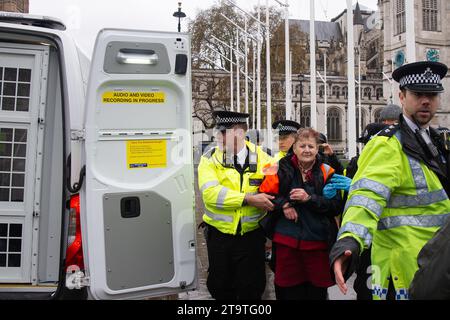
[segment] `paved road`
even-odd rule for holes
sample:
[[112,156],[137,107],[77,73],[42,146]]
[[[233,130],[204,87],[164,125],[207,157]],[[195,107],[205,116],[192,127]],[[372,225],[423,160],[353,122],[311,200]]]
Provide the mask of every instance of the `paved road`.
[[[198,282],[198,286],[197,290],[179,294],[177,299],[184,300],[208,300],[212,299],[206,287],[206,281],[208,264],[208,260],[205,240],[201,230],[197,230],[197,244]],[[349,278],[349,291],[346,296],[342,295],[336,285],[328,289],[329,299],[332,300],[356,300],[356,295],[352,287],[354,277]],[[263,300],[275,300],[275,294],[273,284],[273,274],[269,267],[266,267],[266,277],[267,281],[265,292],[263,296]],[[204,207],[202,202],[200,193],[197,186],[197,181],[195,182],[196,206],[196,213],[197,225],[202,221],[201,218],[203,213]],[[195,177],[197,177],[196,173]]]

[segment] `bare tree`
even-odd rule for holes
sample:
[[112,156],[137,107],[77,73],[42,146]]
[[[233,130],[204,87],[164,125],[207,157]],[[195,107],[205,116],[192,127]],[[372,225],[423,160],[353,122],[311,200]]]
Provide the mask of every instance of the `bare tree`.
[[[224,18],[222,14],[244,29],[244,16],[230,5],[222,2],[199,12],[195,19],[189,22],[188,28],[192,36],[192,45],[193,89],[194,106],[193,116],[201,121],[207,129],[214,125],[212,117],[212,111],[229,109],[230,89],[230,75],[220,69],[230,70],[232,65],[230,61],[236,61],[236,54],[227,45],[236,48],[237,37],[235,26]],[[269,7],[270,25],[269,31],[271,35],[278,27],[281,21],[281,12],[273,7]],[[254,38],[259,38],[257,34],[257,22],[252,19],[247,19],[248,33],[252,34]],[[263,72],[265,68],[265,42],[263,42],[261,67]],[[239,40],[239,49],[243,54],[245,46],[242,34]],[[252,66],[253,53],[251,48],[248,56],[249,62],[249,73]],[[261,7],[261,21],[265,23],[265,8]],[[264,39],[266,30],[262,28],[262,40]],[[273,67],[279,62],[272,60],[271,66]],[[256,7],[251,15],[257,16]],[[213,36],[219,39],[226,44],[214,40]]]
[[206,129],[214,126],[214,121],[212,117],[212,112],[216,110],[226,110],[226,105],[228,101],[225,101],[227,94],[228,79],[224,79],[228,75],[222,71],[203,73],[201,71],[194,73],[192,80],[196,87],[193,96],[193,116],[201,121]]

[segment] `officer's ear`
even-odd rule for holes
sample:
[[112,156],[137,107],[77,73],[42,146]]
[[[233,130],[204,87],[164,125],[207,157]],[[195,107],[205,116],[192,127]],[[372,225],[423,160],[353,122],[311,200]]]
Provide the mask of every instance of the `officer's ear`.
[[404,105],[404,101],[406,97],[406,91],[405,89],[401,89],[399,92],[399,98],[400,102],[402,105],[402,106]]

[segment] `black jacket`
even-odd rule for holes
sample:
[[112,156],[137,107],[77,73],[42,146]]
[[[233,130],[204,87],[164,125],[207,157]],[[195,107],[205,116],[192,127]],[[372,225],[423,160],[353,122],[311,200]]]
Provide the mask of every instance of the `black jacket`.
[[399,124],[401,132],[401,138],[402,148],[405,153],[414,158],[425,163],[428,167],[436,173],[448,195],[450,196],[450,182],[448,178],[449,153],[445,150],[444,145],[440,138],[439,133],[434,128],[430,127],[430,135],[434,144],[440,151],[447,161],[447,166],[440,164],[437,160],[429,155],[425,146],[421,144],[415,133],[412,131],[401,116]]
[[446,223],[422,249],[419,253],[418,260],[419,269],[416,273],[411,283],[409,290],[409,295],[411,299],[422,300],[435,299],[441,299],[450,300],[450,219],[447,219]]
[[[289,155],[279,161],[278,175],[279,181],[279,192],[274,201],[279,217],[275,227],[275,232],[298,240],[317,241],[326,241],[330,244],[334,243],[337,232],[337,228],[334,217],[342,213],[344,204],[339,195],[332,199],[328,199],[324,198],[322,192],[325,184],[320,160],[316,158],[316,163],[312,169],[313,181],[310,183],[305,183],[299,170],[293,163]],[[302,188],[311,196],[310,200],[304,203],[290,200],[289,195],[290,191],[295,188]],[[297,212],[298,216],[297,222],[286,219],[284,216],[282,207],[286,202],[290,202]],[[331,177],[329,175],[327,182]]]

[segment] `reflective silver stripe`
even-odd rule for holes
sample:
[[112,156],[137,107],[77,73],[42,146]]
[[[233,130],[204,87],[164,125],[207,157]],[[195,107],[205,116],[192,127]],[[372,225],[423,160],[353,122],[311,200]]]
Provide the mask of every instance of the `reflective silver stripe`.
[[[428,190],[425,175],[420,165],[419,161],[407,155],[407,156],[410,166],[412,173],[413,178],[416,186],[417,194],[425,193],[429,191]],[[396,138],[401,142],[401,133],[399,129],[395,134]]]
[[420,162],[413,158],[408,156],[408,160],[410,165],[414,181],[416,186],[417,194],[421,194],[429,192],[428,191],[428,189],[426,180],[425,175],[420,165]]
[[217,214],[213,213],[208,210],[205,209],[205,215],[206,215],[210,218],[217,221],[221,221],[228,222],[232,223],[233,222],[233,218],[234,217],[221,214]]
[[411,215],[388,217],[379,220],[377,230],[385,230],[403,226],[429,227],[438,227],[444,225],[445,221],[450,215],[450,213],[445,214],[433,215],[417,215],[411,216]]
[[371,211],[379,217],[381,216],[383,210],[382,206],[377,203],[376,201],[365,196],[359,195],[355,195],[348,201],[347,202],[344,209],[344,214],[350,206],[361,206]]
[[263,217],[265,213],[256,215],[248,216],[243,216],[241,219],[241,220],[243,223],[246,222],[256,222],[260,220],[260,218],[262,218]]
[[372,237],[368,230],[365,226],[358,224],[350,222],[348,222],[340,228],[337,238],[339,238],[343,233],[348,232],[358,236],[364,240],[364,243],[368,246],[370,246],[372,239]]
[[448,199],[447,195],[445,190],[441,189],[436,191],[424,193],[419,194],[414,196],[402,195],[398,195],[392,196],[387,206],[389,208],[410,207],[428,205]]
[[328,176],[331,170],[331,166],[328,165],[324,163],[322,165],[325,167],[326,171],[327,178],[326,176],[327,179],[328,177]]
[[349,192],[350,192],[361,189],[367,189],[372,191],[382,197],[387,201],[389,200],[391,193],[389,188],[383,184],[370,179],[364,178],[363,178],[351,185]]
[[216,204],[217,208],[222,209],[224,209],[224,206],[226,195],[229,189],[223,186],[218,195]]
[[205,183],[201,186],[201,188],[200,189],[202,193],[208,188],[217,186],[218,184],[219,186],[219,182],[217,181],[209,181]]

